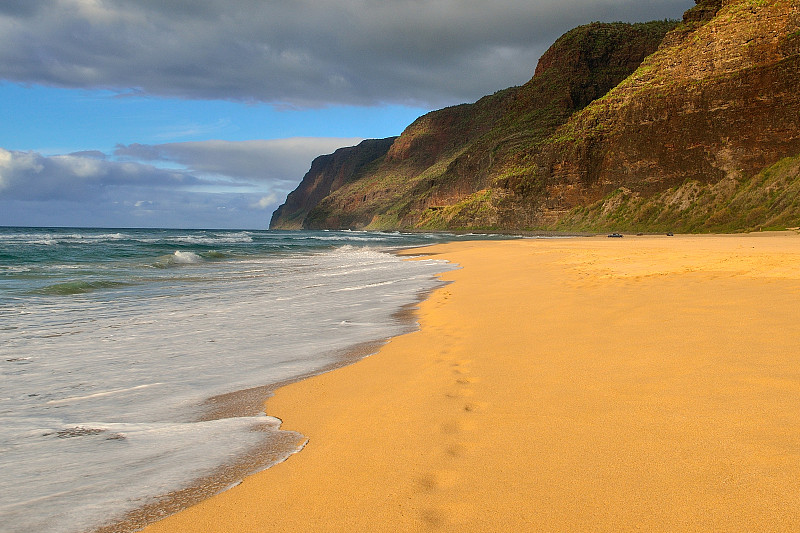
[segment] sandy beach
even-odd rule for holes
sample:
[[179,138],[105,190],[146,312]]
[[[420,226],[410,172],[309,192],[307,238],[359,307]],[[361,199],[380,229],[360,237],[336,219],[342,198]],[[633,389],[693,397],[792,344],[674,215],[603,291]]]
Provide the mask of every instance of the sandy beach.
[[307,447],[281,464],[250,477],[237,486],[146,528],[145,532],[386,531],[800,531],[800,234],[786,232],[727,236],[639,236],[453,243],[423,249],[462,266],[440,277],[452,282],[436,291],[418,308],[419,331],[391,339],[378,353],[352,365],[281,388],[266,404],[267,414],[283,419],[283,428],[308,436]]

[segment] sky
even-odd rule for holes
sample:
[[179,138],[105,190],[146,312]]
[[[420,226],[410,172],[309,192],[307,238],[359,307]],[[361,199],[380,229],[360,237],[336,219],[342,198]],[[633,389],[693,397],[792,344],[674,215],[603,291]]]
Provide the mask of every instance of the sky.
[[685,0],[0,0],[0,225],[31,226],[215,228],[264,229],[271,213],[300,182],[315,157],[364,140],[399,135],[414,119],[431,110],[466,102],[530,80],[540,55],[566,30],[592,21],[643,21],[678,17],[695,2]]

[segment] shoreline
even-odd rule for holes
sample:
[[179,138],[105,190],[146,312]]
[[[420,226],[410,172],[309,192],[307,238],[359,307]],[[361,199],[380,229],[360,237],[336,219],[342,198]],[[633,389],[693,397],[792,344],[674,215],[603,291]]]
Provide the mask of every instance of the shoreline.
[[[212,472],[194,480],[184,488],[154,497],[153,501],[136,508],[110,523],[90,529],[91,533],[124,533],[141,530],[157,521],[186,509],[240,484],[246,478],[282,463],[305,447],[308,438],[298,432],[284,429],[279,418],[268,415],[261,424],[254,426],[253,431],[264,431],[268,436],[265,441],[226,463],[220,465]],[[348,366],[377,353],[392,337],[363,342],[335,352],[335,361],[316,370],[274,383],[231,392],[207,398],[198,407],[201,413],[195,420],[199,422],[227,418],[265,415],[265,405],[278,389]],[[415,331],[418,327],[415,312],[419,304],[429,296],[432,290],[420,290],[415,293],[415,301],[406,304],[392,314],[392,320],[403,326],[404,330],[400,335]],[[274,425],[269,422],[275,418],[279,425],[276,430]]]
[[248,478],[243,483],[144,529],[148,532],[189,531],[240,531],[509,530],[529,528],[545,531],[586,530],[785,530],[800,526],[800,461],[796,461],[800,435],[800,361],[800,315],[795,304],[800,290],[800,236],[789,232],[778,234],[659,236],[460,242],[423,248],[463,267],[439,276],[455,283],[438,288],[418,307],[419,330],[389,339],[378,354],[341,369],[283,387],[267,403],[267,413],[285,420],[283,427],[309,436],[301,454]]

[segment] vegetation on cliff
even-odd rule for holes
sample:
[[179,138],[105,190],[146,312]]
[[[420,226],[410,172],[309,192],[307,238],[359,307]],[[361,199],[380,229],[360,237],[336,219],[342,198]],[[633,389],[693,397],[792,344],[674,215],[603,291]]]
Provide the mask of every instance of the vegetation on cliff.
[[531,81],[468,104],[432,112],[417,120],[380,155],[330,186],[324,196],[307,194],[306,178],[274,218],[271,227],[336,228],[622,230],[653,231],[722,231],[800,225],[796,208],[797,156],[800,150],[800,7],[791,0],[702,0],[680,21],[662,21],[643,24],[589,24],[566,33],[542,56]]
[[751,177],[739,180],[728,178],[715,182],[688,180],[682,184],[650,196],[643,196],[625,187],[620,187],[603,199],[585,207],[576,208],[557,222],[551,229],[586,232],[617,231],[644,232],[668,229],[685,233],[706,232],[726,233],[751,230],[797,228],[800,224],[800,155],[783,159]]
[[[726,221],[694,221],[688,212],[676,218],[670,202],[658,202],[672,191],[684,191],[687,185],[716,193],[724,189],[739,189],[762,170],[785,157],[800,154],[800,93],[796,90],[800,77],[800,56],[793,36],[800,24],[800,9],[796,3],[780,0],[770,2],[750,0],[723,2],[707,2],[688,12],[684,22],[668,35],[659,50],[647,58],[633,75],[575,116],[551,138],[548,146],[538,154],[540,163],[559,169],[548,176],[549,211],[540,211],[539,222],[544,227],[567,227],[570,220],[579,220],[598,229],[633,227],[644,230],[682,229],[696,231],[742,230],[765,226],[775,213],[765,210],[763,216],[736,216]],[[598,203],[606,208],[590,211],[598,216],[594,219],[584,209]],[[642,201],[652,207],[647,213],[635,209]],[[615,220],[599,214],[611,211],[619,213]],[[651,211],[662,204],[664,213]]]
[[329,155],[318,156],[312,163],[311,168],[297,188],[287,196],[286,202],[274,212],[269,227],[279,227],[283,229],[301,229],[308,213],[327,196],[344,185],[367,175],[385,155],[395,138],[385,139],[368,139],[353,147],[342,148]]

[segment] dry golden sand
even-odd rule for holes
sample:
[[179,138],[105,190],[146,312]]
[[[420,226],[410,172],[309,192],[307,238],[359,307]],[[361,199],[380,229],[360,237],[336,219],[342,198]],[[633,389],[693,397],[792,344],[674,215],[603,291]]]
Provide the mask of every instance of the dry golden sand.
[[364,531],[800,531],[800,234],[785,233],[764,235],[595,238],[456,243],[426,248],[464,267],[441,277],[456,282],[436,291],[419,309],[420,331],[393,339],[377,354],[348,367],[282,388],[268,403],[268,412],[310,438],[307,447],[284,463],[247,479],[240,485],[149,527],[146,532]]

